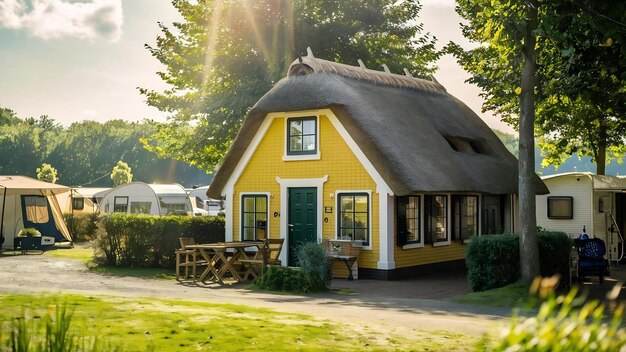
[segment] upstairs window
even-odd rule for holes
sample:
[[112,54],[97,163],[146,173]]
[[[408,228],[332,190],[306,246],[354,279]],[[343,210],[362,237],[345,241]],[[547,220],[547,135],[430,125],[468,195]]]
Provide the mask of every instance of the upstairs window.
[[549,219],[573,219],[573,197],[569,196],[551,196],[547,198],[547,207],[548,213],[547,215]]
[[316,154],[318,149],[317,142],[317,121],[315,117],[304,117],[302,118],[292,118],[288,119],[287,140],[287,155],[303,155]]

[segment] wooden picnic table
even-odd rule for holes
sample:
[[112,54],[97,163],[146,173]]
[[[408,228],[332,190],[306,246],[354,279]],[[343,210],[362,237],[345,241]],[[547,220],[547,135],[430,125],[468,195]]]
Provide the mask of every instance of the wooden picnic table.
[[[240,241],[238,242],[223,242],[203,244],[188,245],[186,248],[197,250],[200,255],[204,258],[208,264],[205,270],[201,275],[199,280],[204,283],[208,279],[216,282],[220,284],[224,284],[224,278],[228,272],[233,278],[239,282],[243,281],[242,276],[235,265],[240,259],[249,260],[250,258],[244,249],[253,247],[257,248],[257,255],[264,252],[262,250],[265,242],[249,241]],[[228,252],[233,255],[227,255]]]

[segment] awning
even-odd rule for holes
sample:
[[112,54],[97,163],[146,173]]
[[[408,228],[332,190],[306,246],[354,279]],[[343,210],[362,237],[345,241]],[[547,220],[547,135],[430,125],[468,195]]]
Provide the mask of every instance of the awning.
[[[29,191],[36,192],[42,192],[45,194],[54,194],[54,195],[70,191],[69,187],[57,184],[50,183],[24,176],[4,176],[0,175],[0,192],[1,194],[5,190],[7,195],[22,194]],[[1,190],[2,187],[4,190]]]

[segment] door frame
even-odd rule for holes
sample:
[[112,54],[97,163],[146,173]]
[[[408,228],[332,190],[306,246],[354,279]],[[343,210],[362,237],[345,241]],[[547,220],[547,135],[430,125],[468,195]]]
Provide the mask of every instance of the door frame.
[[[280,185],[280,238],[284,239],[283,248],[289,248],[288,223],[288,216],[289,212],[288,203],[289,202],[288,195],[288,188],[317,188],[317,239],[320,244],[322,240],[323,222],[323,205],[324,201],[323,194],[323,185],[328,179],[328,174],[320,178],[283,179],[277,176],[276,180]],[[279,257],[284,266],[286,266],[287,260],[287,250],[282,250]]]

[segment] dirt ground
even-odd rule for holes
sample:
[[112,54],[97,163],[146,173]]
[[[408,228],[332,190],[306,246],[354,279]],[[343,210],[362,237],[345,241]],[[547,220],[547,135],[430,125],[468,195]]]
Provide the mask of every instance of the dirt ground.
[[363,324],[375,329],[384,329],[399,334],[409,333],[416,330],[443,330],[475,336],[479,336],[510,316],[511,309],[457,304],[446,300],[450,297],[470,292],[463,275],[444,275],[440,274],[413,280],[387,282],[367,280],[334,280],[332,287],[336,289],[347,288],[350,294],[330,293],[306,295],[279,294],[253,290],[243,283],[223,286],[198,284],[171,280],[108,276],[88,271],[79,260],[56,258],[40,255],[24,255],[0,256],[0,293],[37,293],[46,292],[133,297],[149,297],[218,303],[238,304],[286,312],[301,313],[346,324]]

